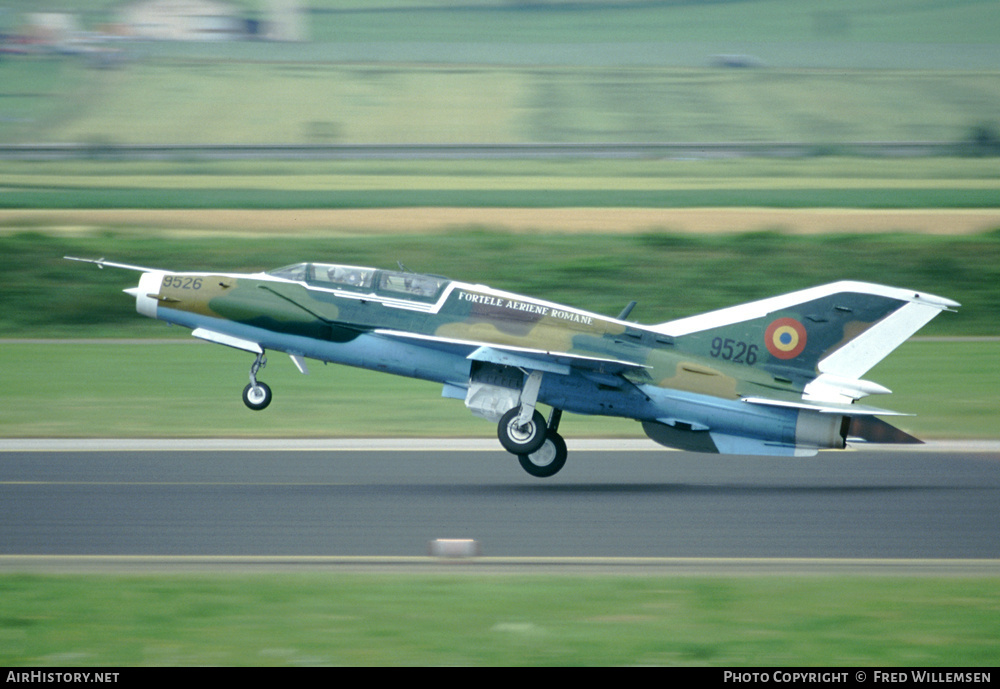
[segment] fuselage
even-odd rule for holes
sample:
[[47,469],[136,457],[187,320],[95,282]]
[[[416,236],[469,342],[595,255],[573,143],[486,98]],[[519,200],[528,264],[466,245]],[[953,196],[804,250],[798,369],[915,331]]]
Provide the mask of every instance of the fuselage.
[[[263,274],[145,272],[136,290],[138,312],[164,321],[258,344],[263,349],[443,383],[445,396],[463,398],[481,363],[469,348],[495,345],[508,352],[579,357],[588,366],[572,368],[572,375],[544,375],[537,401],[572,413],[625,417],[695,431],[707,428],[743,435],[768,426],[775,442],[794,444],[802,432],[799,410],[757,407],[739,401],[754,385],[789,386],[741,361],[733,362],[713,355],[712,344],[704,343],[706,355],[676,350],[674,338],[656,329],[564,305],[478,285],[433,276],[334,264],[302,263]],[[831,418],[821,431],[822,435],[836,434],[839,421]]]

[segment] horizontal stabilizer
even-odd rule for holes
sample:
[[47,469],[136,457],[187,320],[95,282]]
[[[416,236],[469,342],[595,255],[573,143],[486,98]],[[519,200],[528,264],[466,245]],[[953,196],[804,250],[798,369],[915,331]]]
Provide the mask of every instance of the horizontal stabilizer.
[[853,417],[848,432],[848,441],[853,442],[865,442],[885,444],[923,444],[923,441],[916,438],[878,418],[872,417]]
[[756,397],[747,397],[742,400],[748,403],[769,406],[790,408],[814,411],[825,414],[841,414],[847,416],[873,416],[877,415],[900,416],[910,416],[910,414],[861,405],[842,403],[828,403],[816,401],[800,400],[784,400]]

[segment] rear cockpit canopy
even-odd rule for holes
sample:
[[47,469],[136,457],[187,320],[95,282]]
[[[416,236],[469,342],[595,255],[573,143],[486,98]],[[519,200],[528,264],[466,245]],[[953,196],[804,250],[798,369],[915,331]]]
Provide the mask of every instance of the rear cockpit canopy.
[[310,286],[329,289],[339,289],[381,294],[398,298],[417,299],[423,301],[435,301],[449,281],[442,277],[405,272],[377,270],[372,268],[322,263],[299,263],[267,272],[272,276],[305,283]]

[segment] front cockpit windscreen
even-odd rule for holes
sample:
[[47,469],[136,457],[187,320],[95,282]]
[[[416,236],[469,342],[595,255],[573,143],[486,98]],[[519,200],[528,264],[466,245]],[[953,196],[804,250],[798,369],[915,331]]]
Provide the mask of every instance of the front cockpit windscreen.
[[309,264],[305,263],[299,263],[268,271],[267,274],[278,277],[294,281],[305,281]]

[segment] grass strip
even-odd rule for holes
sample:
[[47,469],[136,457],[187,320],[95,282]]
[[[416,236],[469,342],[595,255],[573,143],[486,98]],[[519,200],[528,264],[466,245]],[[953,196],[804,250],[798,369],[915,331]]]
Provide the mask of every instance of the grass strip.
[[[470,415],[460,401],[441,399],[439,385],[342,366],[323,366],[310,361],[310,375],[300,375],[287,357],[274,353],[261,377],[274,389],[274,403],[261,415],[246,410],[240,397],[253,356],[226,348],[182,340],[177,343],[75,343],[3,342],[0,348],[0,389],[4,390],[5,408],[0,417],[0,437],[495,437],[495,426]],[[890,398],[874,400],[874,405],[912,414],[892,421],[920,438],[996,438],[996,391],[1000,386],[1000,341],[907,342],[866,376],[896,391]],[[629,419],[565,415],[561,429],[565,437],[644,437],[638,424]]]
[[845,278],[872,281],[940,294],[963,304],[958,313],[937,317],[921,335],[995,335],[1000,314],[1000,232],[965,236],[918,236],[902,234],[789,236],[774,231],[728,236],[704,236],[656,231],[634,234],[581,234],[517,233],[467,226],[432,233],[329,235],[317,232],[309,236],[196,236],[150,228],[115,231],[100,227],[65,235],[26,226],[24,232],[10,227],[0,238],[0,337],[130,337],[143,334],[164,337],[163,325],[135,315],[134,303],[120,292],[136,283],[136,275],[114,270],[101,271],[62,259],[67,254],[176,270],[228,270],[248,272],[309,260],[393,268],[400,260],[413,271],[439,274],[614,316],[632,298],[639,302],[633,318],[645,323],[657,323]]
[[99,209],[122,208],[165,209],[206,209],[229,208],[252,209],[332,208],[469,207],[533,208],[582,207],[638,207],[661,208],[721,207],[824,208],[992,208],[996,206],[997,190],[970,188],[760,189],[752,188],[665,190],[584,190],[532,189],[504,190],[487,189],[423,190],[395,189],[374,191],[239,189],[84,188],[55,186],[39,188],[21,184],[8,184],[8,194],[0,194],[0,209]]
[[92,576],[1,575],[0,589],[0,666],[97,666],[510,665],[919,666],[992,667],[1000,650],[1000,578],[799,577],[525,576],[318,574],[310,575]]

